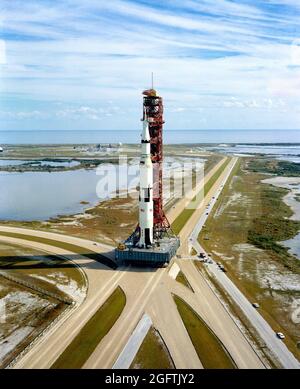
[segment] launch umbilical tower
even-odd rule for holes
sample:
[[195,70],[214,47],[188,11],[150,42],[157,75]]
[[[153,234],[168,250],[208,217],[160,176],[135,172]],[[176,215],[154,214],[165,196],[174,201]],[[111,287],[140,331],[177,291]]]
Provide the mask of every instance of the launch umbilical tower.
[[164,122],[163,115],[164,111],[162,98],[158,96],[156,91],[152,88],[143,92],[143,129],[141,139],[140,172],[139,201],[139,224],[133,233],[125,242],[120,244],[116,250],[116,258],[119,263],[124,263],[164,265],[169,262],[176,252],[180,244],[179,240],[173,233],[163,209],[163,126]]
[[154,238],[161,238],[165,232],[166,232],[170,229],[170,225],[165,215],[163,208],[163,126],[164,122],[163,115],[164,111],[163,106],[163,101],[161,97],[157,95],[156,91],[153,89],[143,91],[144,99],[143,109],[144,115],[142,120],[148,120],[149,124],[149,128],[151,151],[151,158],[153,166],[153,230]]

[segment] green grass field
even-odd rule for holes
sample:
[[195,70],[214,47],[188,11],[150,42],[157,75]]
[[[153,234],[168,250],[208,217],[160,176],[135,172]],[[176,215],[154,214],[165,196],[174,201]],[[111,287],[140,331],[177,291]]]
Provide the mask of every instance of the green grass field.
[[88,359],[101,341],[113,326],[121,314],[126,304],[126,297],[122,289],[119,286],[106,301],[83,327],[79,333],[52,366],[51,369],[80,369]]
[[182,284],[188,288],[192,291],[194,292],[193,288],[191,286],[186,277],[182,271],[179,271],[179,272],[176,278],[176,281]]
[[[230,159],[227,159],[220,167],[210,179],[204,186],[198,194],[193,199],[192,201],[193,203],[198,195],[199,198],[198,202],[200,202],[207,194],[230,162]],[[172,224],[172,228],[175,234],[178,235],[191,216],[192,216],[195,211],[195,205],[194,207],[190,209],[186,208],[182,211],[178,217],[176,218]]]
[[[260,304],[260,312],[276,332],[283,332],[286,337],[285,342],[292,352],[299,357],[300,353],[297,347],[300,335],[299,326],[291,320],[291,301],[299,299],[299,291],[289,287],[289,283],[299,275],[299,261],[288,252],[287,248],[280,244],[280,241],[288,239],[296,235],[299,230],[299,223],[288,218],[293,214],[291,210],[282,200],[283,196],[288,192],[284,189],[260,182],[270,176],[254,171],[253,164],[259,164],[263,171],[263,162],[248,158],[240,160],[223,190],[198,239],[203,248],[217,261],[223,263],[226,267],[228,276],[249,300]],[[273,279],[276,274],[276,288],[273,287]],[[274,161],[274,170],[278,162]],[[270,166],[271,162],[263,161]]]
[[173,369],[175,368],[172,361],[168,351],[159,334],[155,329],[156,328],[151,327],[135,357],[130,368],[133,369]]
[[300,262],[293,257],[288,253],[288,249],[279,243],[278,242],[290,239],[296,236],[300,229],[300,222],[288,218],[293,214],[293,213],[288,205],[285,204],[282,199],[288,192],[288,190],[268,185],[265,185],[261,191],[261,214],[254,218],[251,227],[248,232],[248,242],[261,249],[267,250],[273,258],[281,262],[292,271],[300,270]]
[[252,172],[274,174],[278,176],[296,177],[300,177],[300,166],[298,163],[286,161],[280,161],[272,159],[273,160],[268,160],[265,158],[257,158],[249,160],[249,168]]
[[193,309],[180,298],[174,294],[174,298],[177,308],[185,326],[193,344],[200,360],[205,369],[235,369],[236,367],[234,362],[218,338],[199,316],[195,313]]

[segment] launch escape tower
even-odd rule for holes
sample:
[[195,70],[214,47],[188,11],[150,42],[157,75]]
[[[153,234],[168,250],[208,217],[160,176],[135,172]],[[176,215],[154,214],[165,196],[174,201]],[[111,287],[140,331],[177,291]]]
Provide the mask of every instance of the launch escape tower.
[[125,242],[120,244],[116,250],[116,258],[119,263],[129,263],[160,266],[168,263],[175,254],[180,244],[179,240],[173,233],[163,209],[163,126],[163,102],[162,98],[158,96],[156,91],[152,88],[143,92],[143,130],[141,140],[140,175],[139,202],[139,223],[136,229],[133,233]]

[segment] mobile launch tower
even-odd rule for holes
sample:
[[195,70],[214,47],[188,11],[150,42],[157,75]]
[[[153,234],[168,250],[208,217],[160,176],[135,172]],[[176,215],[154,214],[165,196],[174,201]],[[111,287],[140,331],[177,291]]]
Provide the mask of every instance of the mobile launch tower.
[[119,263],[129,263],[161,266],[169,262],[176,252],[179,247],[180,243],[179,239],[174,235],[163,209],[163,126],[164,122],[163,115],[163,100],[153,88],[143,92],[143,129],[141,139],[140,174],[139,201],[139,223],[136,229],[130,237],[116,249],[116,258]]

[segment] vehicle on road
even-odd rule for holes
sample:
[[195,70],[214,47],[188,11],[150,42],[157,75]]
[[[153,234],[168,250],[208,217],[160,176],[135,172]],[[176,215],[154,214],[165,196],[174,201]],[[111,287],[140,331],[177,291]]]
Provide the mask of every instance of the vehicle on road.
[[285,335],[283,333],[279,332],[277,332],[276,335],[278,338],[282,340],[285,339]]
[[253,303],[252,306],[257,309],[261,306],[257,303]]

